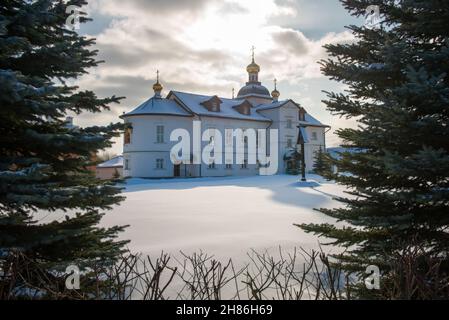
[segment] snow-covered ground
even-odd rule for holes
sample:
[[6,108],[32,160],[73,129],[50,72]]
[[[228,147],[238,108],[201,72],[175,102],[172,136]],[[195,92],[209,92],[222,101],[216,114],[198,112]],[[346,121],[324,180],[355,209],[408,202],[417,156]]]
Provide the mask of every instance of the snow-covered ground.
[[318,248],[320,239],[314,235],[304,233],[294,223],[335,223],[335,221],[312,208],[328,208],[340,205],[331,197],[344,195],[343,188],[332,183],[324,181],[318,176],[308,176],[309,182],[301,184],[296,176],[279,175],[271,176],[243,177],[158,180],[130,179],[127,183],[124,193],[126,200],[107,214],[102,221],[102,226],[123,225],[131,225],[120,237],[131,240],[129,247],[131,251],[158,256],[161,251],[176,254],[182,251],[187,254],[202,251],[220,258],[243,259],[252,248],[258,251],[277,250],[280,245],[284,251],[296,247],[302,247],[306,249]]

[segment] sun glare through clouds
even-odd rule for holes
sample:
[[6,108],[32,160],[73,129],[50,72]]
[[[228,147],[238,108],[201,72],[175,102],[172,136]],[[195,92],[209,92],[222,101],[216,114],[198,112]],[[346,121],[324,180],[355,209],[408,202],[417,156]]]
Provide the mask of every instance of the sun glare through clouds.
[[[230,97],[233,87],[237,91],[247,80],[246,68],[251,58],[251,47],[255,46],[255,58],[261,69],[260,80],[269,90],[273,90],[273,79],[277,78],[282,100],[292,98],[309,110],[320,120],[336,129],[344,125],[344,121],[331,116],[321,101],[325,98],[321,90],[342,90],[341,85],[331,82],[322,75],[317,61],[326,57],[326,53],[322,46],[327,43],[347,42],[353,40],[352,34],[340,28],[349,17],[337,1],[329,0],[319,4],[300,0],[191,0],[187,1],[91,0],[88,11],[94,22],[81,29],[85,34],[96,38],[100,60],[107,61],[80,80],[79,87],[92,89],[101,96],[119,95],[127,97],[120,106],[113,108],[112,112],[95,117],[82,117],[75,120],[80,126],[119,121],[118,115],[131,110],[151,96],[156,70],[160,70],[165,96],[171,89],[189,92]],[[344,17],[337,21],[331,20],[337,9],[328,9],[336,7]],[[332,146],[339,143],[331,131],[328,140]],[[117,139],[116,154],[121,151],[121,142]],[[322,31],[314,36],[313,27]],[[314,26],[310,19],[312,13],[316,21]]]

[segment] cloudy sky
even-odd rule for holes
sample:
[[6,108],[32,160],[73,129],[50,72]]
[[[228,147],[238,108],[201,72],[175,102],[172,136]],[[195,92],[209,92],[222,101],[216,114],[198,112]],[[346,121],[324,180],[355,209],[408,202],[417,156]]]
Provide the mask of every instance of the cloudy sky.
[[[323,122],[332,126],[328,139],[328,146],[338,146],[338,138],[332,133],[336,129],[355,124],[329,114],[321,100],[326,97],[321,91],[340,91],[345,88],[340,84],[330,81],[321,74],[317,61],[326,57],[326,53],[322,46],[327,43],[349,42],[353,40],[352,34],[346,30],[344,26],[364,23],[348,14],[337,0],[125,0],[91,0],[86,11],[93,21],[82,26],[79,32],[96,38],[99,59],[107,61],[78,81],[80,87],[93,90],[101,97],[114,95],[127,97],[119,106],[113,106],[111,111],[96,115],[83,115],[75,120],[78,125],[104,124],[117,121],[119,115],[134,108],[153,95],[152,86],[155,81],[156,69],[160,70],[165,95],[171,90],[185,91],[202,94],[215,94],[230,98],[233,87],[237,91],[247,80],[246,66],[250,62],[251,46],[256,46],[256,61],[261,67],[260,79],[271,92],[273,85],[273,79],[277,77],[282,99],[290,98],[300,103],[311,114]],[[112,151],[119,154],[122,146],[119,140]]]

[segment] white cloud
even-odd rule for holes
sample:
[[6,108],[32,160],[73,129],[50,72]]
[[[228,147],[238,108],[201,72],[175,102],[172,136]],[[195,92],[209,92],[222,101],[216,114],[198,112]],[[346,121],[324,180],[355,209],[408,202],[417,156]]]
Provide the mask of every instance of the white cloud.
[[[80,80],[80,87],[95,90],[100,95],[113,95],[126,96],[127,100],[110,115],[101,115],[102,119],[90,117],[88,121],[103,121],[133,108],[152,95],[151,85],[154,81],[156,68],[161,71],[161,79],[167,91],[172,89],[211,94],[230,96],[232,86],[238,89],[247,79],[245,68],[249,62],[251,45],[256,46],[256,60],[261,66],[261,79],[269,89],[275,76],[280,80],[279,88],[284,98],[299,97],[307,110],[309,105],[319,105],[321,98],[316,93],[309,96],[299,96],[302,86],[317,79],[323,79],[323,86],[327,83],[316,62],[327,56],[322,44],[353,41],[353,36],[350,32],[330,33],[317,40],[309,39],[299,30],[272,24],[273,18],[284,16],[293,17],[299,13],[292,0],[285,0],[281,3],[271,0],[219,0],[129,0],[125,1],[111,0],[92,0],[88,10],[93,18],[97,14],[111,16],[112,20],[108,27],[95,36],[97,40],[97,47],[100,51],[99,59],[107,61]],[[320,119],[330,119],[322,107],[316,107],[320,113],[311,112]]]

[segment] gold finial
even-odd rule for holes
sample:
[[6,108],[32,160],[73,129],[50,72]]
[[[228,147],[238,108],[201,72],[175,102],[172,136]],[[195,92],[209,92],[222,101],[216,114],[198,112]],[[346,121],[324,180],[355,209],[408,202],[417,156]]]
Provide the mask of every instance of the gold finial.
[[277,80],[275,77],[274,82],[274,90],[272,92],[272,96],[275,102],[276,101],[277,101],[280,95],[280,93],[277,89]]
[[161,93],[162,89],[163,91],[163,87],[159,82],[159,73],[160,73],[158,69],[157,71],[157,82],[153,85],[153,89],[155,93],[155,97],[156,96],[160,97]]
[[260,72],[260,68],[258,64],[255,63],[255,46],[252,46],[251,51],[252,49],[252,60],[251,64],[247,66],[247,72],[250,73],[258,73]]

